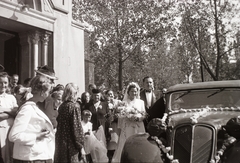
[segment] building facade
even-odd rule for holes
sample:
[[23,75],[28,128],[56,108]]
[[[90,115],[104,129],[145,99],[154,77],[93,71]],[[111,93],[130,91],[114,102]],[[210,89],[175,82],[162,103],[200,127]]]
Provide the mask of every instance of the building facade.
[[[59,79],[55,84],[66,84],[70,82],[78,83],[81,92],[85,91],[85,81],[89,81],[89,79],[85,79],[85,68],[84,45],[84,33],[85,27],[72,19],[72,0],[0,0],[0,64],[4,65],[5,69],[10,75],[15,74],[19,74],[21,84],[26,78],[33,77],[38,66],[48,65],[54,68],[56,75]],[[86,76],[91,79],[92,68],[90,75],[88,73]]]

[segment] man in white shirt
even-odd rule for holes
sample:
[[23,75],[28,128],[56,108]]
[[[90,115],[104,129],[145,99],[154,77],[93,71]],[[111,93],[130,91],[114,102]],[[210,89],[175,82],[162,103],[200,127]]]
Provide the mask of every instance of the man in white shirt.
[[[150,77],[148,76],[143,78],[143,88],[140,93],[140,99],[144,101],[146,112],[148,113],[150,108],[151,108],[156,101],[156,97],[154,91],[153,93],[154,87],[153,79]],[[144,121],[145,129],[148,129],[146,128],[147,126],[147,122],[148,124],[147,120]]]
[[144,101],[146,110],[148,113],[148,109],[155,103],[156,99],[155,93],[153,92],[154,88],[154,86],[153,79],[150,77],[145,77],[143,80],[143,88],[141,92],[140,93],[140,99],[142,99]]

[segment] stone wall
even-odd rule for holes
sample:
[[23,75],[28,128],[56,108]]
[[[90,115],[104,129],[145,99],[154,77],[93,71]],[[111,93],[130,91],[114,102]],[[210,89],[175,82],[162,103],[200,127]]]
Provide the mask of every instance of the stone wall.
[[94,61],[91,60],[90,51],[89,36],[89,32],[87,31],[85,31],[84,36],[84,49],[85,49],[84,53],[85,59],[85,90],[88,90],[88,85],[91,84],[95,83],[94,78]]

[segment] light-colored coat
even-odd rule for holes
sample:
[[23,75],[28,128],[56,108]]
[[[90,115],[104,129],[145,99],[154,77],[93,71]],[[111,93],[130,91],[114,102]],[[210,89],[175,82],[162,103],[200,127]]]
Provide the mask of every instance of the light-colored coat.
[[[13,125],[11,130],[9,134],[9,140],[13,142],[14,142],[13,157],[14,159],[23,160],[42,160],[53,159],[55,146],[55,135],[52,123],[51,122],[47,116],[38,108],[34,102],[29,101],[24,104],[20,109],[16,117]],[[37,134],[41,132],[42,130],[46,130],[50,131],[49,137],[45,138],[41,140],[37,140]]]

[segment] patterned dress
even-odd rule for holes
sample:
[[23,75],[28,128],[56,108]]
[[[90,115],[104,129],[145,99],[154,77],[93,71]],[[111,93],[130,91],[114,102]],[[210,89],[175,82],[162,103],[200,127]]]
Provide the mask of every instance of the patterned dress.
[[81,123],[81,113],[80,106],[78,103],[74,103],[70,101],[64,101],[60,106],[58,111],[59,113],[57,120],[58,123],[56,135],[56,145],[54,161],[56,163],[76,163],[80,162],[79,158],[82,147],[83,149],[84,140],[83,129]]

